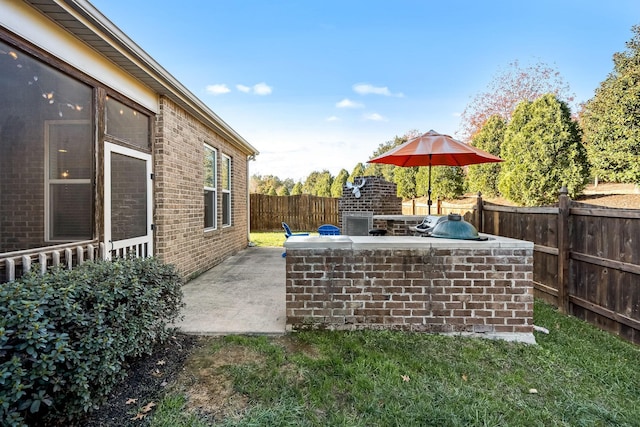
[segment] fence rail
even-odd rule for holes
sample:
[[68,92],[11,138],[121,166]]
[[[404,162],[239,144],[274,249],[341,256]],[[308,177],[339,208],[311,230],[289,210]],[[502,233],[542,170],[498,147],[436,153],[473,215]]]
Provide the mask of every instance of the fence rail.
[[96,240],[91,241],[75,242],[71,244],[65,244],[48,247],[5,253],[0,256],[0,282],[5,281],[11,281],[32,269],[33,264],[37,263],[42,274],[46,272],[49,267],[55,267],[60,266],[70,269],[87,261],[92,261],[96,259],[101,259],[105,257],[105,252],[104,245]]
[[303,230],[308,231],[315,230],[323,224],[338,224],[338,198],[312,196],[304,194],[292,196],[272,196],[260,194],[250,194],[250,217],[251,231],[282,231],[282,222],[286,222],[293,230]]
[[525,240],[534,241],[534,283],[536,296],[556,305],[563,311],[574,315],[640,345],[640,247],[638,241],[640,234],[640,210],[603,208],[571,201],[565,193],[561,193],[557,207],[525,208],[493,205],[479,200],[475,215],[477,228],[486,233]]
[[[517,207],[497,205],[485,202],[479,197],[475,205],[450,204],[438,201],[432,209],[433,214],[442,215],[453,213],[461,214],[482,232],[534,242],[534,284],[536,296],[558,306],[562,311],[572,314],[635,343],[640,344],[640,245],[637,240],[640,235],[640,210],[606,208],[571,201],[566,194],[561,194],[556,207]],[[426,215],[428,206],[425,200],[403,201],[403,215]]]
[[[432,203],[431,214],[434,215],[460,214],[464,216],[468,212],[472,212],[475,206],[475,203],[467,204],[462,204],[446,202],[438,199]],[[418,198],[416,199],[406,200],[402,202],[402,215],[421,215],[425,216],[429,213],[427,198]]]

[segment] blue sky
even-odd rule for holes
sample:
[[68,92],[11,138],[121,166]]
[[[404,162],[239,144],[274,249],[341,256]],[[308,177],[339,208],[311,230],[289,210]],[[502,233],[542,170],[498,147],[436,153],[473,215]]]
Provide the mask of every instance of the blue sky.
[[151,2],[131,0],[91,0],[93,5],[262,153],[250,165],[250,173],[303,180],[310,172],[328,170],[335,176],[342,167],[350,172],[358,162],[365,162],[379,145],[411,130],[426,132],[432,129],[455,136],[460,128],[460,114],[475,95],[486,90],[491,80],[516,60],[523,67],[540,61],[558,70],[579,103],[590,99],[599,85],[613,69],[612,54],[625,50],[625,42],[632,38],[631,26],[640,23],[640,0],[548,0],[522,1],[334,0],[155,0]]

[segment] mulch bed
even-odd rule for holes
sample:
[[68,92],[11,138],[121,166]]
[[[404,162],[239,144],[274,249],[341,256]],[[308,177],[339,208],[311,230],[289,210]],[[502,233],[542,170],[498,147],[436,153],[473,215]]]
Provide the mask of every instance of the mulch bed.
[[[100,408],[93,411],[86,419],[76,425],[85,427],[128,426],[148,426],[151,416],[140,416],[136,419],[137,414],[145,415],[142,409],[150,403],[156,403],[162,398],[164,387],[172,382],[182,371],[186,360],[191,353],[193,349],[197,347],[199,340],[198,336],[176,333],[165,343],[157,346],[151,355],[142,357],[132,363],[127,370],[128,374],[124,382],[110,393],[106,401]],[[148,414],[154,413],[151,408]]]

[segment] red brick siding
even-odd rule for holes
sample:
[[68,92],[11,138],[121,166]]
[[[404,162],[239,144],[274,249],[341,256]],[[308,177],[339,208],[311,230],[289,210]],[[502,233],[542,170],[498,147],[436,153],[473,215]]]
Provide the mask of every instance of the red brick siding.
[[362,179],[366,179],[366,183],[360,190],[360,197],[356,197],[350,189],[345,185],[343,188],[343,196],[338,200],[339,222],[338,226],[342,228],[343,212],[371,212],[375,215],[402,215],[402,199],[397,196],[397,187],[395,183],[389,182],[380,177],[370,176],[355,179],[355,184],[360,184]]
[[377,250],[313,249],[288,248],[286,260],[286,298],[287,326],[293,329],[326,328],[343,330],[366,329],[385,329],[430,332],[466,332],[531,333],[533,325],[533,261],[532,250],[516,249],[444,249],[406,250],[384,249]]
[[[247,155],[234,148],[230,143],[168,99],[162,98],[160,102],[160,112],[158,116],[154,154],[155,175],[154,184],[155,214],[155,253],[161,260],[177,265],[183,277],[192,277],[214,266],[227,257],[246,247],[248,243],[247,174]],[[222,227],[221,179],[218,175],[218,196],[217,230],[204,232],[204,202],[203,189],[204,179],[203,160],[205,143],[218,150],[218,173],[223,153],[232,158],[232,226]]]

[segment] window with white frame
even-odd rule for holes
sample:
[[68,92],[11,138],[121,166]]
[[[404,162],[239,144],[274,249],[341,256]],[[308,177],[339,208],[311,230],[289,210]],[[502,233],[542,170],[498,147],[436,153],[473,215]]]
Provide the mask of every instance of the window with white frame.
[[217,228],[217,151],[213,148],[205,144],[204,147],[204,205],[205,209],[204,216],[204,225],[205,229],[213,229]]
[[45,208],[46,212],[45,233],[47,241],[71,241],[91,238],[92,222],[92,130],[90,120],[46,120],[44,132],[45,154],[44,168],[45,172]]
[[231,157],[224,155],[222,157],[221,173],[222,187],[222,222],[223,226],[230,226],[232,221],[231,196]]

